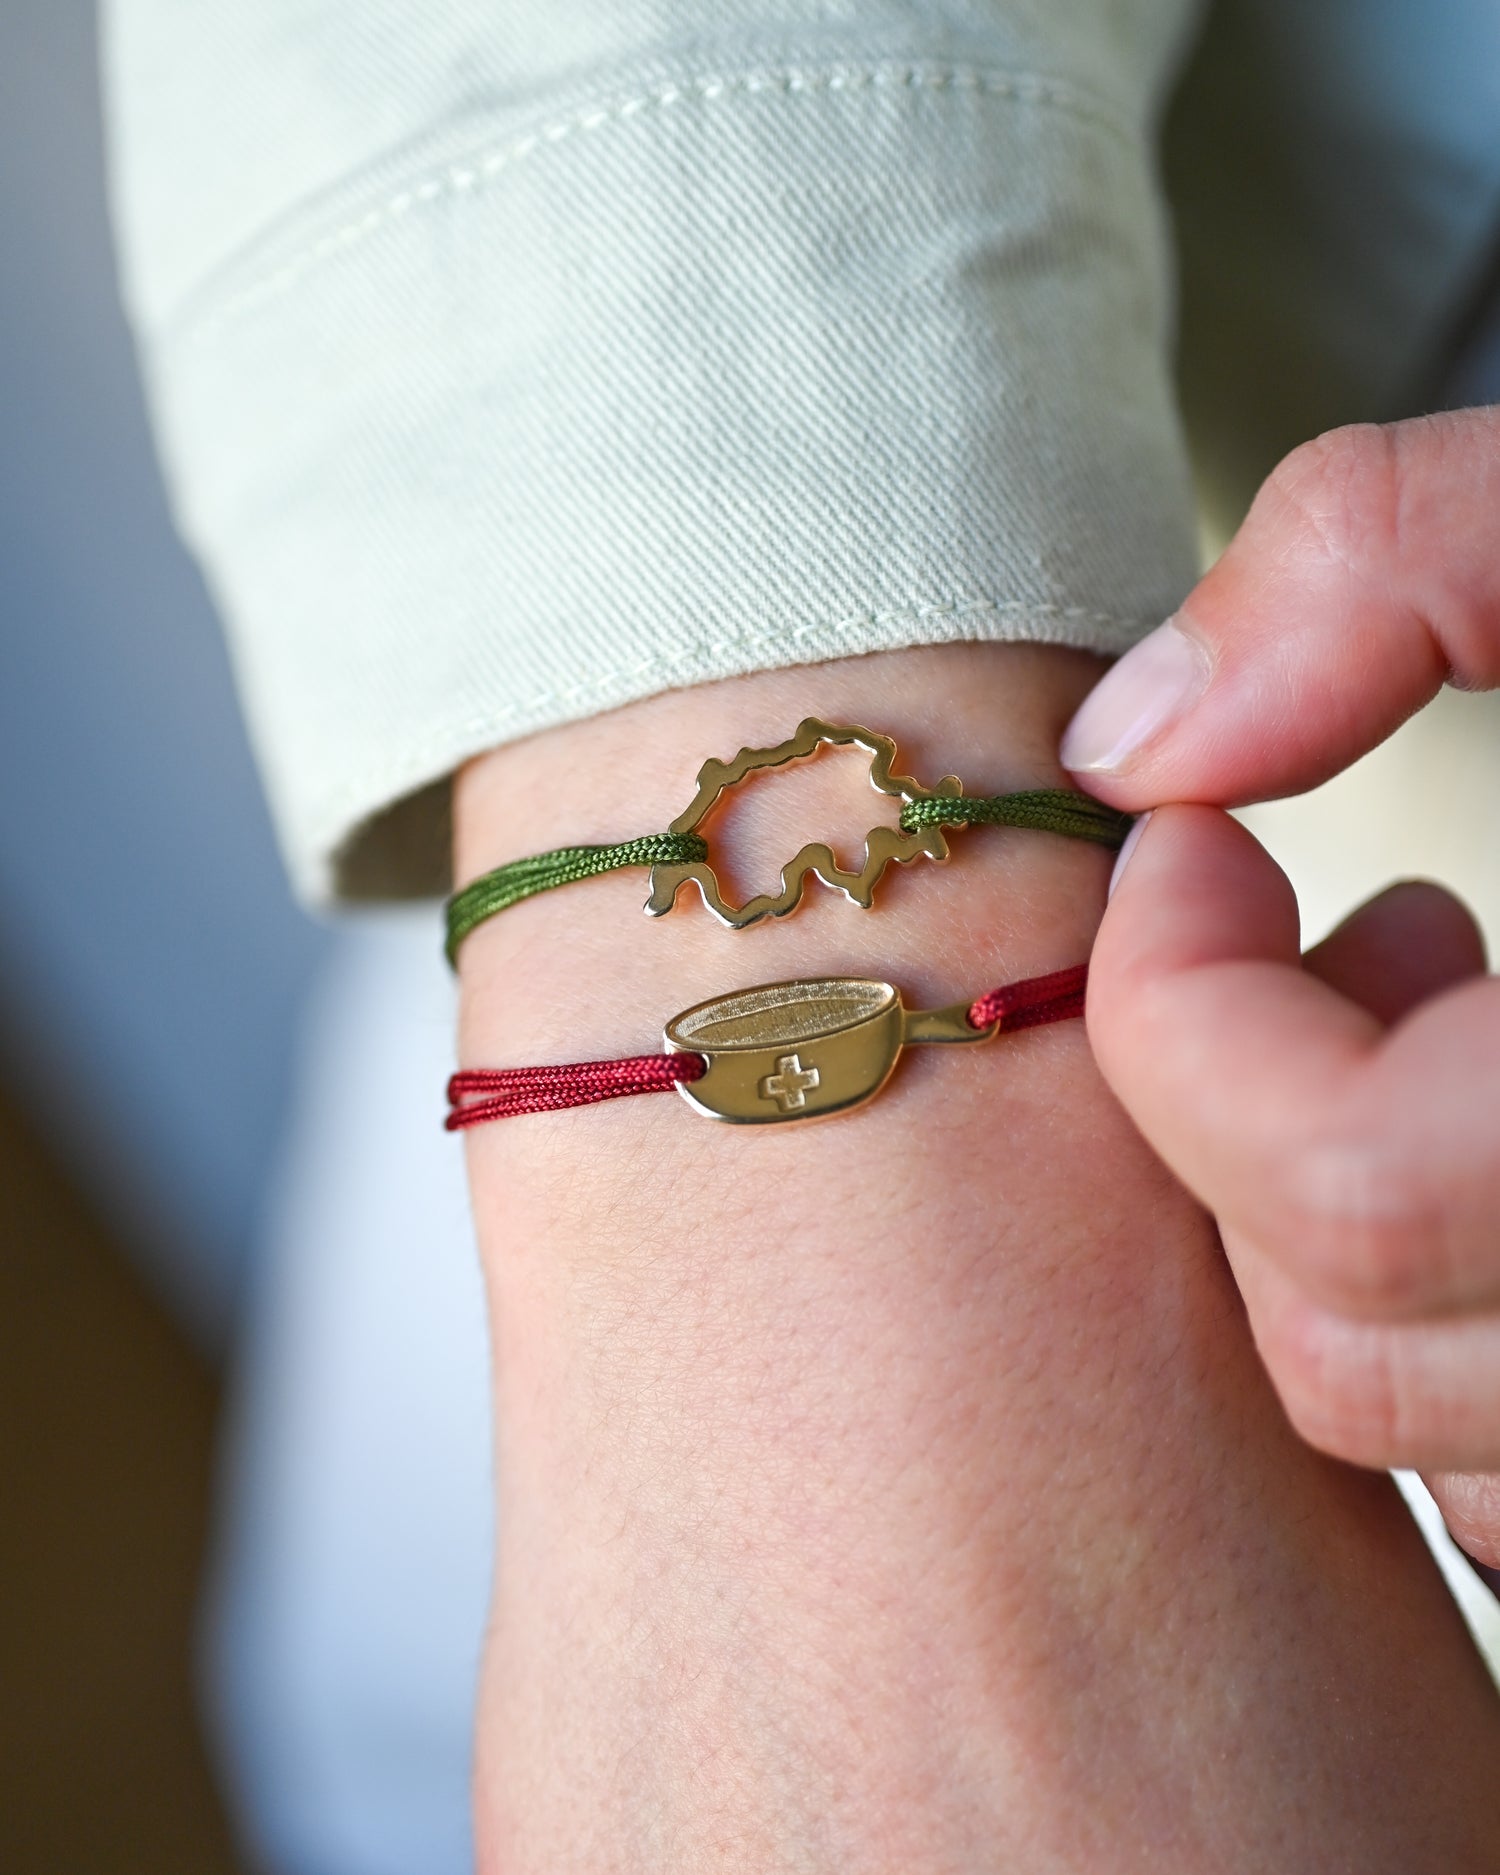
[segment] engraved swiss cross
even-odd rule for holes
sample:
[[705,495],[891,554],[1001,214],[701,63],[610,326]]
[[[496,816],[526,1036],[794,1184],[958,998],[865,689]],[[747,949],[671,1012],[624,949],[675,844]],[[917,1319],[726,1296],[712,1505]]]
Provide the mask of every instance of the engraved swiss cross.
[[761,1079],[758,1091],[763,1099],[774,1099],[784,1114],[804,1108],[806,1104],[806,1093],[817,1088],[820,1082],[819,1072],[815,1066],[802,1067],[798,1054],[792,1053],[778,1058],[776,1073]]

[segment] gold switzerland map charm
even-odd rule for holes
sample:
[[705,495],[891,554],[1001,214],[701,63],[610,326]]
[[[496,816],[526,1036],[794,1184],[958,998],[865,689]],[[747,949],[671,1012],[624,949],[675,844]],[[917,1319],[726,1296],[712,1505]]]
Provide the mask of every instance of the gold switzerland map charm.
[[[882,824],[866,834],[864,863],[854,873],[841,869],[827,843],[809,842],[782,868],[780,892],[753,897],[739,907],[726,903],[711,863],[656,863],[651,869],[651,891],[644,909],[654,917],[670,911],[680,890],[689,883],[697,887],[707,908],[726,925],[737,929],[793,911],[801,901],[805,881],[810,874],[863,908],[871,907],[874,890],[889,863],[903,864],[919,857],[946,860],[949,850],[944,830],[936,825],[910,832]],[[929,790],[910,778],[892,773],[896,752],[894,740],[856,725],[839,725],[807,717],[790,739],[766,749],[743,749],[728,763],[711,758],[700,769],[695,799],[668,829],[674,835],[695,833],[726,791],[751,774],[814,756],[823,746],[854,745],[870,752],[870,785],[878,792],[907,803],[960,796],[963,784],[949,775]]]
[[710,999],[676,1016],[664,1030],[668,1051],[703,1055],[708,1065],[699,1079],[677,1083],[677,1092],[699,1112],[735,1124],[762,1124],[825,1117],[865,1103],[886,1084],[905,1043],[975,1043],[990,1040],[999,1024],[977,1030],[969,1023],[966,1003],[934,1011],[907,1011],[893,985],[871,978],[824,978],[771,984]]

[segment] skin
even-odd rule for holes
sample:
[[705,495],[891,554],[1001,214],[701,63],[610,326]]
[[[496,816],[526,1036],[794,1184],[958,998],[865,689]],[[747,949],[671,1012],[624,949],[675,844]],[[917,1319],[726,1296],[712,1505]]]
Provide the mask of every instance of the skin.
[[[478,1714],[474,1800],[484,1875],[680,1871],[885,1875],[1346,1871],[1485,1871],[1500,1866],[1500,1704],[1389,1482],[1322,1457],[1295,1436],[1266,1380],[1208,1218],[1148,1150],[1098,1076],[1081,1023],[965,1050],[914,1049],[877,1102],[821,1125],[737,1130],[695,1116],[674,1093],[504,1121],[466,1135],[494,1348],[499,1554]],[[1054,836],[977,830],[955,836],[955,860],[890,873],[870,914],[823,893],[788,920],[730,934],[686,902],[661,922],[642,918],[643,873],[597,878],[524,903],[476,931],[460,955],[464,1065],[577,1060],[658,1047],[661,1022],[706,995],[800,974],[878,974],[927,1007],[1084,958],[1104,905],[1110,855]],[[700,759],[783,737],[805,713],[866,723],[896,736],[903,769],[929,781],[953,770],[974,793],[1057,783],[1056,738],[1099,670],[1078,653],[960,645],[760,675],[660,697],[493,752],[461,777],[455,811],[459,880],[532,850],[663,827],[688,799]],[[878,802],[841,755],[754,784],[709,829],[731,881],[757,885],[811,835],[855,851]]]
[[1217,1218],[1265,1363],[1294,1423],[1320,1449],[1364,1465],[1422,1468],[1457,1540],[1481,1563],[1500,1566],[1500,983],[1485,974],[1484,946],[1466,909],[1436,886],[1402,885],[1372,901],[1305,959],[1299,957],[1296,905],[1284,875],[1223,807],[1298,792],[1329,777],[1380,741],[1447,682],[1480,690],[1500,683],[1500,410],[1474,410],[1400,425],[1336,431],[1292,454],[1269,480],[1236,539],[1168,626],[1101,685],[1071,729],[1063,751],[1082,785],[1119,807],[1154,812],[1123,869],[1094,957],[1088,1027],[1105,1077],[1152,1145]]

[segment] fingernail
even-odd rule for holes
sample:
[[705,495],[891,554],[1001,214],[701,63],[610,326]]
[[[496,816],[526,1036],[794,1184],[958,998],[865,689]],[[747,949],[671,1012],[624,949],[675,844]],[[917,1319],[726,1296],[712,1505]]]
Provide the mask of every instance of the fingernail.
[[1133,824],[1118,854],[1107,889],[1107,897],[1112,898],[1116,888],[1148,822],[1152,816],[1152,810],[1141,815]]
[[1192,705],[1203,692],[1210,674],[1210,661],[1203,644],[1170,619],[1133,647],[1088,695],[1063,736],[1060,753],[1063,766],[1073,772],[1114,773],[1127,766],[1134,753]]

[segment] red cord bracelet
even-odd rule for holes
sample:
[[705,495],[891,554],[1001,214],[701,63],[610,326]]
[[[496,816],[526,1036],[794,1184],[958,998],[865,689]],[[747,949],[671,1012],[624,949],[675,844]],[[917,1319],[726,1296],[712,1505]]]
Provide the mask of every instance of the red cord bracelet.
[[582,1106],[629,1095],[676,1090],[703,1114],[740,1124],[757,1124],[816,1118],[861,1105],[884,1086],[904,1045],[914,1043],[975,1044],[1006,1033],[1081,1016],[1085,1006],[1086,964],[996,988],[970,1003],[929,1011],[906,1010],[895,987],[874,979],[824,978],[765,985],[712,999],[678,1015],[666,1026],[667,1053],[553,1066],[459,1071],[449,1080],[447,1129],[457,1130],[520,1114]]

